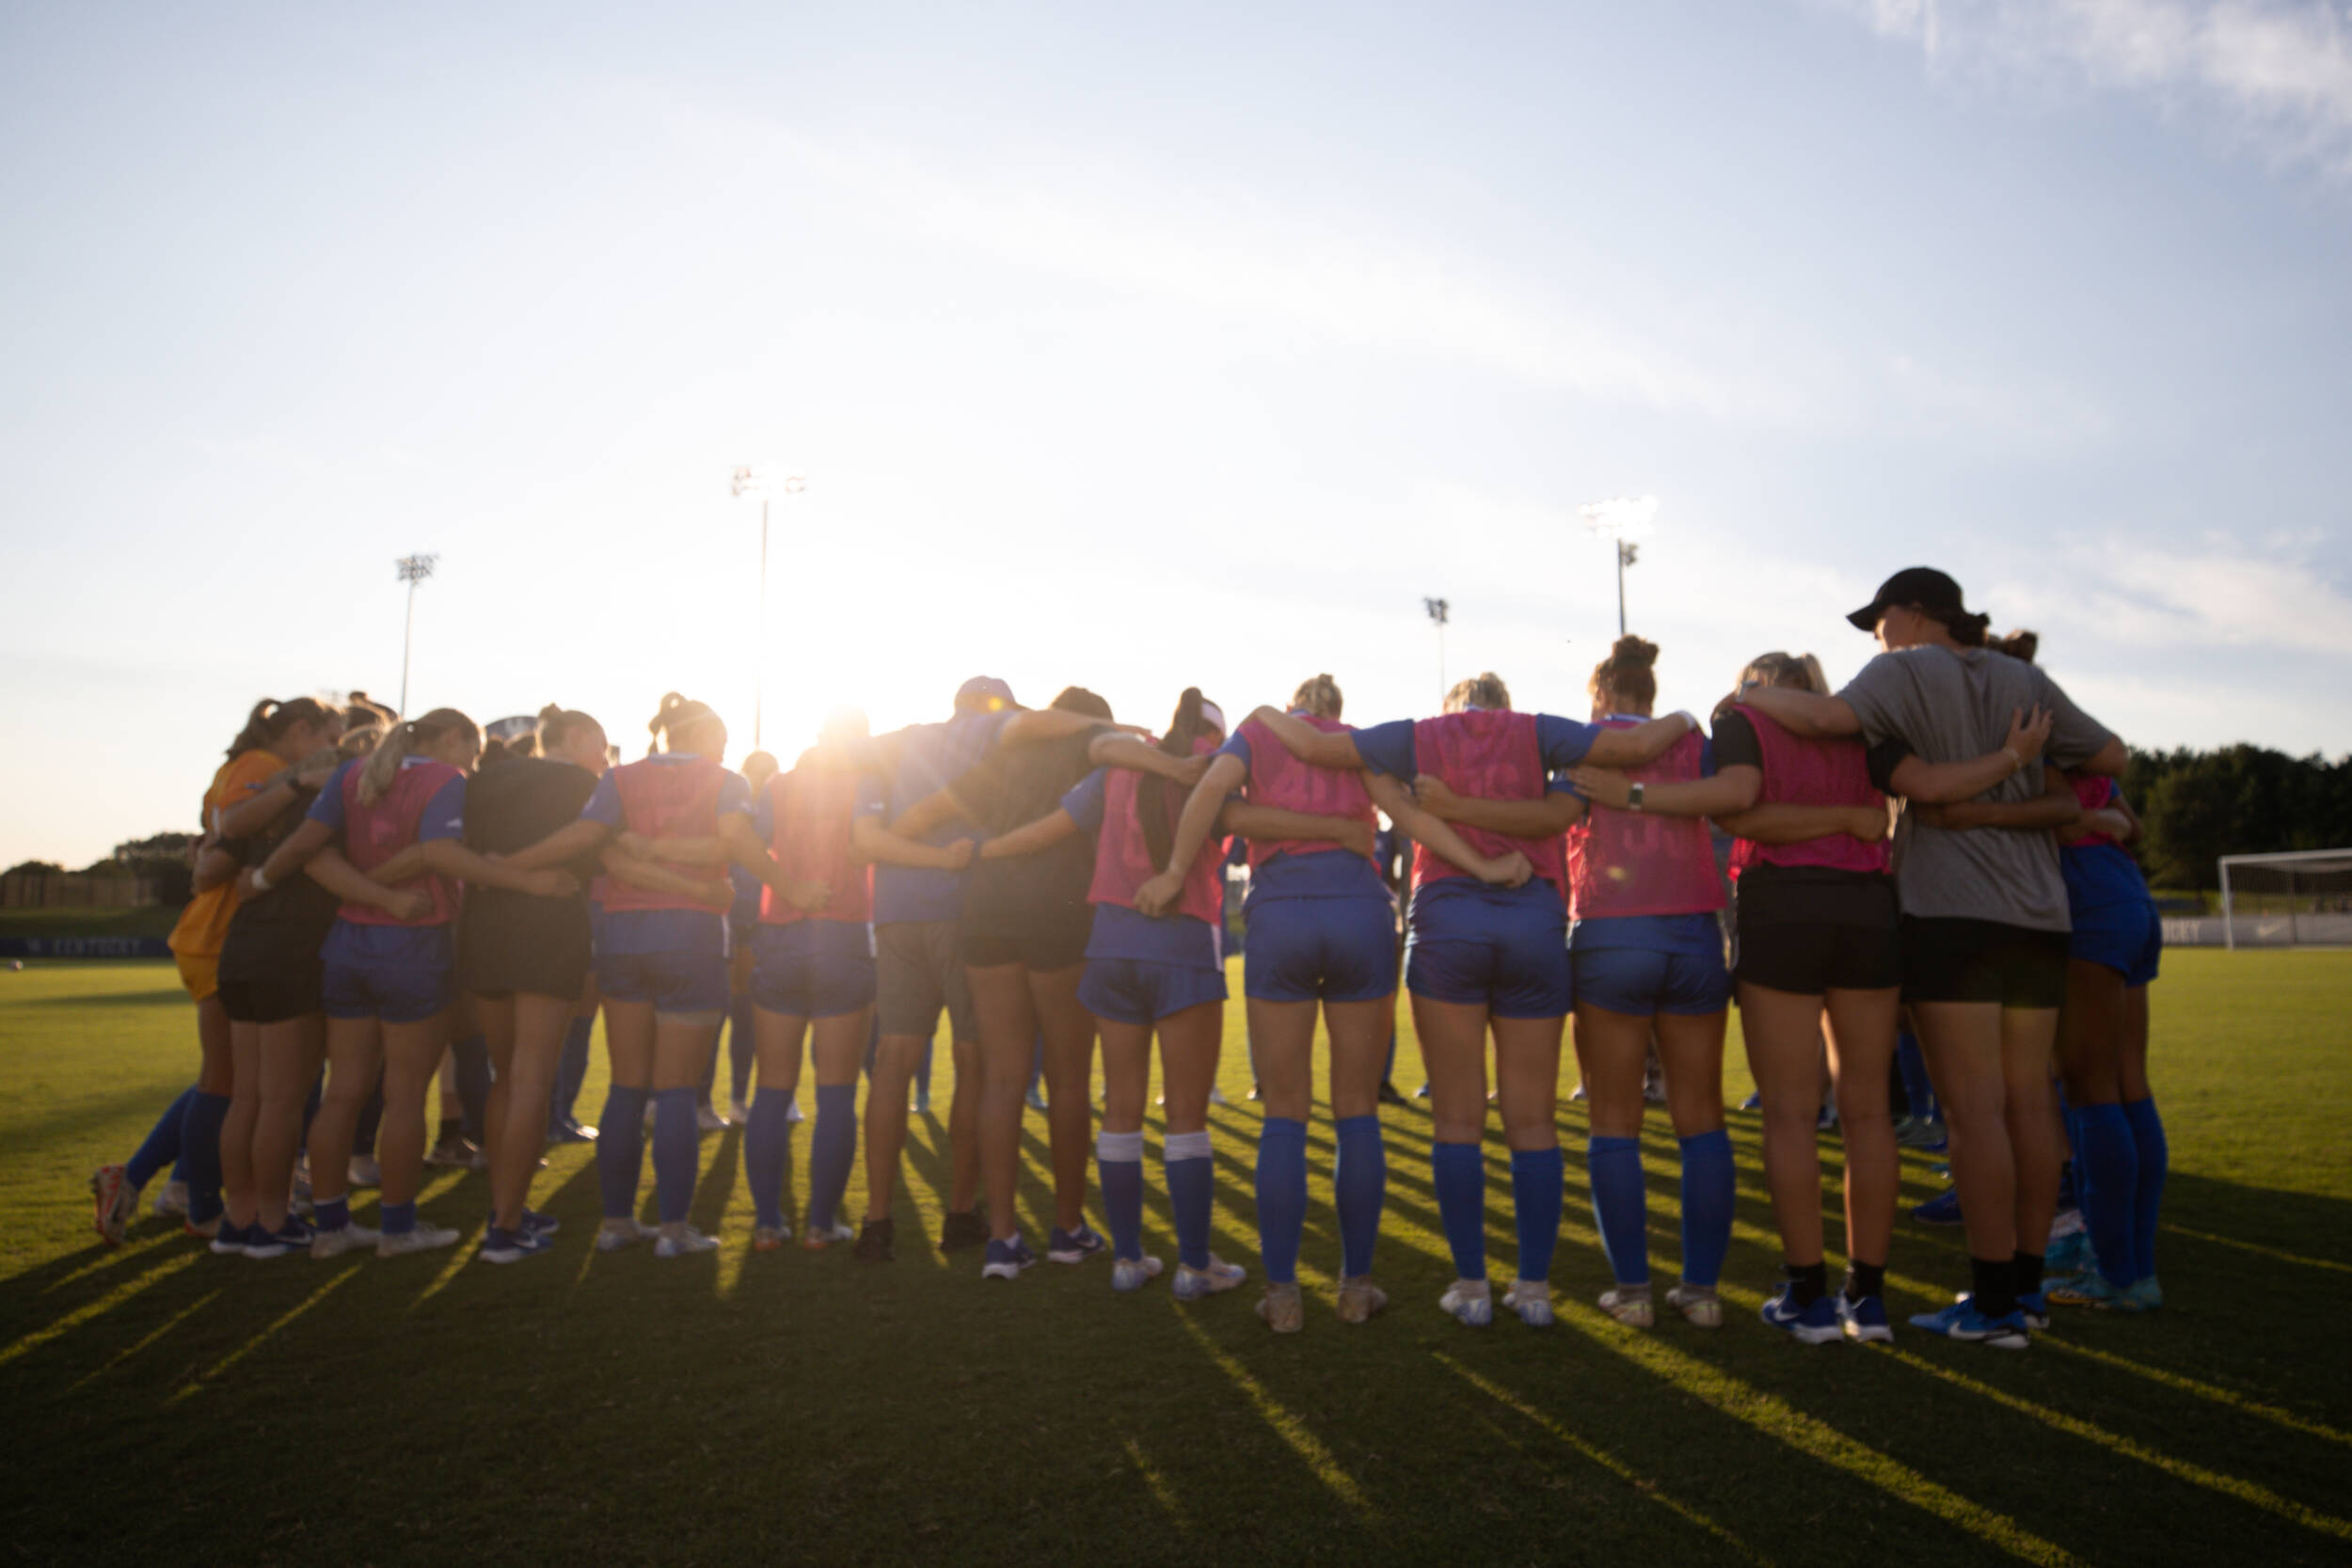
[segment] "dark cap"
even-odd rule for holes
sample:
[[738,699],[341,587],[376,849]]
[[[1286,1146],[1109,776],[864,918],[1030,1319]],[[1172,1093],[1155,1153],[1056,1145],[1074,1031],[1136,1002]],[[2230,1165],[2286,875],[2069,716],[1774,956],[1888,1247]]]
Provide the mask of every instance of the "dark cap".
[[1930,612],[1966,613],[1961,586],[1947,574],[1930,567],[1910,567],[1897,573],[1883,583],[1868,605],[1848,615],[1849,622],[1865,632],[1875,631],[1879,619],[1886,609],[1897,606],[1914,606]]
[[976,709],[983,711],[1001,711],[1015,706],[1012,690],[1008,683],[996,677],[975,676],[963,683],[956,694],[956,706],[960,709]]

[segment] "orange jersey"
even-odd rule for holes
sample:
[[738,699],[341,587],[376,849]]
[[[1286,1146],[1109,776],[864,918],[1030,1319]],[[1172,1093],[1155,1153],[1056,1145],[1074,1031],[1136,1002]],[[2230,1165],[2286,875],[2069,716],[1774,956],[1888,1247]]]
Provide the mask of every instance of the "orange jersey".
[[[216,957],[221,949],[239,897],[235,879],[197,894],[184,910],[167,941],[172,952],[183,957]],[[256,748],[232,758],[218,770],[204,797],[202,817],[207,833],[216,831],[220,812],[244,801],[263,787],[288,765],[268,749]]]

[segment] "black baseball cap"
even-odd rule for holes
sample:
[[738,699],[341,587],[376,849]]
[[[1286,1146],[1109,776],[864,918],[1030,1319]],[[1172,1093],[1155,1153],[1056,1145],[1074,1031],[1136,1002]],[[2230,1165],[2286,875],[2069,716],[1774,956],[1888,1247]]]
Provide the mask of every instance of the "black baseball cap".
[[1883,583],[1869,604],[1847,616],[1851,624],[1866,632],[1873,632],[1884,610],[1896,606],[1915,606],[1931,612],[1966,613],[1961,586],[1947,574],[1930,567],[1913,567],[1900,570]]

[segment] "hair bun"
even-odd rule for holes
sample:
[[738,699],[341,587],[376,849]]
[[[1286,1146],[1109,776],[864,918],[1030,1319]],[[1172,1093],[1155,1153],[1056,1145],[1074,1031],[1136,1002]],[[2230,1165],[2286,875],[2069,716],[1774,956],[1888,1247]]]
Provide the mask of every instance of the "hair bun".
[[564,711],[560,705],[550,704],[543,706],[536,715],[538,722],[543,725],[560,718]]
[[1618,664],[1644,667],[1654,666],[1658,656],[1659,645],[1637,635],[1627,634],[1619,637],[1613,645],[1611,658]]

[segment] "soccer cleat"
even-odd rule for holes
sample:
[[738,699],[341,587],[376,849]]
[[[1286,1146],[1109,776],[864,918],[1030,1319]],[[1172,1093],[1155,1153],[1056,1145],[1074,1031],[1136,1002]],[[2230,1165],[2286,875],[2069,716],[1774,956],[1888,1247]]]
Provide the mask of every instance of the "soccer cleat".
[[380,1240],[380,1231],[353,1222],[341,1227],[315,1230],[310,1243],[310,1256],[315,1260],[333,1259],[352,1250],[377,1245]]
[[1490,1285],[1486,1279],[1470,1280],[1457,1277],[1440,1296],[1439,1307],[1467,1326],[1485,1327],[1492,1323],[1493,1307]]
[[351,1155],[347,1164],[347,1186],[352,1189],[380,1188],[382,1176],[380,1164],[373,1152]]
[[745,1101],[739,1097],[731,1101],[728,1115],[731,1121],[735,1123],[746,1123],[749,1118],[749,1109]]
[[293,1251],[309,1249],[314,1234],[309,1227],[291,1216],[275,1233],[264,1231],[257,1225],[249,1228],[242,1255],[249,1259],[265,1260],[282,1256]]
[[1813,1345],[1835,1343],[1843,1336],[1842,1319],[1835,1299],[1825,1294],[1800,1307],[1793,1302],[1791,1286],[1786,1285],[1763,1305],[1759,1313],[1765,1324],[1784,1330],[1800,1343]]
[[1405,1097],[1395,1086],[1391,1081],[1384,1080],[1379,1086],[1376,1097],[1378,1104],[1400,1105],[1406,1103]]
[[481,1260],[495,1264],[512,1263],[552,1247],[552,1240],[544,1234],[523,1227],[511,1231],[493,1226],[477,1254]]
[[787,1103],[785,1119],[787,1126],[800,1124],[805,1119],[796,1098]]
[[1362,1323],[1386,1307],[1389,1301],[1385,1291],[1373,1283],[1368,1275],[1342,1277],[1337,1293],[1337,1314],[1343,1323]]
[[1180,1260],[1171,1288],[1171,1294],[1179,1301],[1192,1301],[1233,1289],[1243,1283],[1248,1275],[1241,1266],[1227,1262],[1211,1253],[1207,1268],[1195,1269]]
[[634,1218],[618,1218],[607,1217],[601,1223],[595,1243],[596,1250],[608,1253],[619,1251],[649,1236],[652,1232]]
[[[1431,1086],[1426,1081],[1414,1091],[1414,1099],[1426,1100],[1431,1097]],[[1585,1098],[1581,1083],[1571,1096],[1573,1100],[1581,1101]]]
[[1253,1081],[1252,1086],[1247,1097],[1248,1101],[1254,1102],[1262,1101],[1262,1085]]
[[2163,1292],[2155,1275],[2150,1274],[2125,1289],[2124,1295],[2137,1305],[2131,1310],[2153,1311],[2161,1308],[2163,1302]]
[[992,1239],[987,1243],[981,1273],[982,1279],[1013,1279],[1038,1260],[1034,1252],[1017,1233],[1010,1241]]
[[1965,1294],[1947,1307],[1936,1312],[1915,1315],[1908,1320],[1913,1327],[1963,1342],[1980,1343],[1996,1349],[2024,1350],[2030,1340],[2024,1313],[2015,1311],[1999,1318],[1990,1318],[1979,1312]]
[[1041,1089],[1033,1087],[1025,1095],[1025,1102],[1029,1109],[1042,1114],[1049,1110],[1049,1105]]
[[988,1226],[976,1210],[949,1211],[944,1218],[940,1247],[941,1251],[953,1251],[987,1243],[991,1238]]
[[1209,1093],[1208,1101],[1211,1105],[1221,1107],[1229,1106],[1230,1102],[1219,1086],[1213,1085]]
[[1892,1342],[1893,1336],[1883,1301],[1878,1295],[1866,1296],[1860,1302],[1851,1301],[1841,1293],[1836,1298],[1836,1309],[1845,1336],[1858,1343]]
[[830,1226],[818,1227],[813,1220],[804,1225],[801,1244],[804,1250],[822,1251],[838,1243],[855,1241],[857,1234],[856,1228],[837,1217]]
[[1743,1112],[1760,1112],[1762,1102],[1760,1091],[1752,1091],[1740,1103],[1738,1108]]
[[1050,1233],[1046,1256],[1049,1261],[1065,1264],[1078,1264],[1108,1249],[1106,1241],[1083,1221],[1074,1232],[1055,1227]]
[[1597,1305],[1617,1322],[1628,1326],[1645,1329],[1654,1326],[1655,1315],[1651,1290],[1647,1285],[1634,1286],[1619,1285],[1602,1293],[1597,1299]]
[[437,1141],[423,1157],[423,1165],[433,1168],[470,1168],[475,1150],[474,1146],[461,1135],[452,1134]]
[[549,1143],[567,1144],[593,1142],[596,1135],[596,1129],[580,1124],[576,1118],[567,1117],[549,1126],[548,1138]]
[[259,1236],[259,1227],[242,1227],[228,1221],[224,1215],[216,1222],[215,1230],[208,1243],[208,1250],[215,1256],[241,1256],[245,1253],[249,1234]]
[[1140,1290],[1143,1285],[1162,1273],[1163,1263],[1157,1257],[1146,1256],[1135,1259],[1114,1259],[1111,1284],[1115,1291],[1130,1293]]
[[769,1252],[780,1250],[790,1237],[788,1227],[760,1225],[755,1227],[753,1234],[752,1248],[755,1252]]
[[1549,1282],[1515,1279],[1503,1295],[1503,1305],[1516,1312],[1526,1325],[1539,1328],[1552,1326],[1555,1319]]
[[532,1209],[526,1206],[521,1212],[521,1227],[537,1234],[552,1237],[561,1229],[561,1222],[553,1216]]
[[858,1262],[880,1263],[895,1261],[894,1234],[894,1220],[888,1216],[876,1220],[866,1220],[861,1225],[854,1255]]
[[189,1236],[210,1242],[215,1239],[225,1224],[225,1215],[217,1215],[200,1222],[191,1218],[183,1218],[183,1232]]
[[2087,1231],[2076,1230],[2053,1240],[2044,1258],[2044,1276],[2054,1278],[2095,1271],[2095,1257]]
[[654,1243],[654,1256],[658,1259],[673,1259],[715,1251],[721,1244],[718,1238],[701,1232],[691,1225],[681,1225],[675,1232],[665,1227]]
[[1919,1117],[1906,1117],[1896,1124],[1896,1139],[1899,1148],[1923,1148],[1943,1139],[1945,1135],[1942,1124],[1931,1118]]
[[919,1087],[914,1090],[911,1106],[913,1114],[926,1116],[931,1113],[931,1099],[928,1090]]
[[1271,1331],[1279,1334],[1295,1333],[1302,1330],[1304,1322],[1303,1302],[1299,1286],[1295,1281],[1286,1283],[1267,1283],[1254,1308],[1256,1314],[1266,1323]]
[[1953,1226],[1963,1223],[1959,1196],[1955,1187],[1912,1209],[1912,1216],[1922,1223],[1940,1226]]
[[696,1120],[699,1132],[706,1133],[723,1131],[731,1125],[726,1117],[717,1111],[715,1107],[707,1103],[698,1105],[696,1109]]
[[1715,1289],[1681,1281],[1668,1289],[1665,1299],[1668,1306],[1681,1312],[1686,1321],[1695,1326],[1706,1328],[1719,1328],[1723,1322],[1722,1302]]
[[158,1217],[183,1216],[188,1212],[188,1187],[183,1180],[169,1180],[150,1205],[151,1212]]
[[431,1225],[421,1221],[407,1231],[384,1231],[378,1240],[376,1251],[379,1259],[435,1250],[453,1245],[460,1238],[460,1232],[453,1228]]
[[2020,1293],[2017,1298],[2019,1311],[2029,1330],[2040,1331],[2047,1330],[2050,1325],[2049,1303],[2046,1291],[2037,1291],[2029,1293]]
[[1835,1102],[1825,1102],[1821,1107],[1817,1117],[1817,1132],[1826,1132],[1835,1131],[1838,1125],[1838,1115]]
[[2050,1303],[2129,1311],[2139,1310],[2136,1306],[2128,1305],[2128,1290],[2118,1290],[2112,1286],[2093,1268],[2080,1273],[2055,1278],[2045,1288],[2043,1294]]
[[95,1201],[95,1225],[98,1235],[107,1245],[119,1245],[124,1242],[127,1226],[136,1208],[138,1190],[128,1182],[126,1167],[119,1164],[98,1167],[90,1178],[89,1186]]

